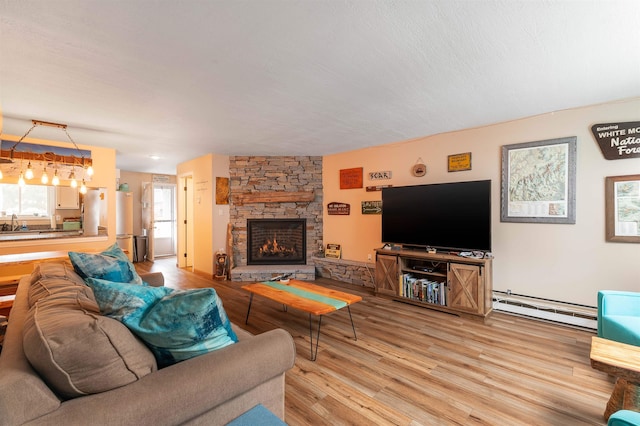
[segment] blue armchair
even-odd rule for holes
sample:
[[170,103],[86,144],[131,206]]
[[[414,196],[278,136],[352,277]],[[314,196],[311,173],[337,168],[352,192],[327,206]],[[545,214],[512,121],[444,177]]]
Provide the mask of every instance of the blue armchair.
[[631,292],[603,290],[598,292],[598,336],[603,338],[637,346],[640,346],[640,292]]
[[626,410],[620,410],[610,416],[608,422],[607,426],[640,426],[640,413],[632,411]]

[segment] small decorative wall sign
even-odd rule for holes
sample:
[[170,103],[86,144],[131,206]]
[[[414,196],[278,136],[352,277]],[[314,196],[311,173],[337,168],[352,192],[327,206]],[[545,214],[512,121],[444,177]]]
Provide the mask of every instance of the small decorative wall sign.
[[369,180],[387,180],[392,178],[392,171],[378,171],[374,172],[369,172]]
[[152,174],[152,182],[157,183],[169,183],[170,181],[170,176],[168,175],[158,175],[154,174],[153,176]]
[[363,167],[358,167],[360,168],[342,169],[340,171],[340,189],[350,189],[363,188]]
[[349,215],[350,213],[350,204],[346,203],[332,202],[327,205],[327,213],[330,215]]
[[416,177],[421,177],[425,176],[427,172],[427,168],[422,159],[418,157],[418,159],[414,165],[411,170],[412,175]]
[[393,186],[391,185],[378,185],[374,186],[367,186],[366,189],[367,192],[371,192],[380,191],[384,188],[388,188]]
[[456,154],[448,156],[448,172],[453,172],[470,170],[472,169],[471,164],[471,151],[466,153]]
[[605,159],[612,160],[640,157],[640,121],[634,122],[606,123],[593,125],[591,128],[593,135],[600,147]]
[[382,201],[362,201],[361,204],[361,211],[363,215],[377,214],[381,214],[382,212]]
[[329,243],[331,244],[327,244],[327,247],[325,251],[325,257],[328,258],[333,258],[340,259],[341,255],[341,245],[337,244],[333,244]]

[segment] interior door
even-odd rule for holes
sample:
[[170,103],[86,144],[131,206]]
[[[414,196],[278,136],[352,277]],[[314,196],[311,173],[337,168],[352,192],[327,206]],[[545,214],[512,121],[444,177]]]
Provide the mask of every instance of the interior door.
[[153,256],[157,257],[176,256],[176,185],[164,183],[152,183],[152,224],[153,231],[151,236],[153,249]]

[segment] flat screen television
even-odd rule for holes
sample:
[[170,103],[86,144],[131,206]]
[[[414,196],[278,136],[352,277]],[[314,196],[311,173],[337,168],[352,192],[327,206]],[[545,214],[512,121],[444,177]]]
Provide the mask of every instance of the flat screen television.
[[458,251],[491,251],[491,180],[382,188],[382,241],[386,244],[398,244],[404,246],[429,247],[441,250]]

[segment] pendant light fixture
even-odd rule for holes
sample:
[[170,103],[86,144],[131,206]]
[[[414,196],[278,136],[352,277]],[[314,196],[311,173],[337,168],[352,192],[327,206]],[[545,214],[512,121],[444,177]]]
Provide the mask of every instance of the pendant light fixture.
[[[29,161],[25,172],[20,167],[20,176],[19,181],[21,185],[26,184],[26,180],[31,180],[34,176],[34,168],[32,165],[32,161],[43,164],[43,172],[40,181],[44,184],[49,183],[49,177],[46,170],[46,165],[51,162],[67,165],[73,167],[69,177],[71,187],[77,187],[78,183],[75,177],[75,166],[82,167],[83,173],[83,182],[86,176],[92,176],[94,172],[92,165],[92,158],[84,156],[87,151],[82,152],[68,133],[66,124],[55,123],[36,120],[32,120],[32,127],[16,142],[7,150],[2,150],[2,156],[0,156],[0,164],[9,164],[14,163],[18,158],[21,163],[24,159]],[[16,149],[31,132],[37,126],[55,127],[63,130],[67,137],[79,154],[78,156],[52,154],[51,152],[44,153],[38,153],[23,151],[17,151]],[[51,184],[58,185],[60,181],[58,174],[58,169],[56,166]],[[4,177],[0,169],[0,180]]]

